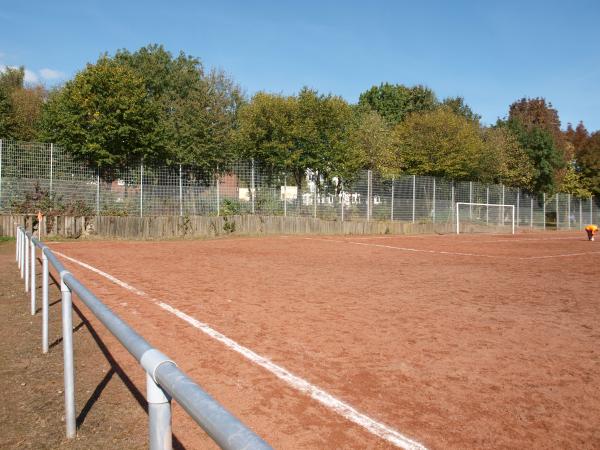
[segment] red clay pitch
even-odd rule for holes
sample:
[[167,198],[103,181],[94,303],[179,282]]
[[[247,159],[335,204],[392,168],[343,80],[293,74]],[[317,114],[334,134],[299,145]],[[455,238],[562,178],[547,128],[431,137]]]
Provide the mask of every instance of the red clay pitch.
[[[600,448],[600,242],[588,242],[582,232],[504,235],[300,237],[238,238],[200,241],[55,243],[52,248],[104,271],[200,321],[357,409],[361,413],[430,448]],[[311,398],[154,303],[70,261],[65,265],[109,306],[159,349],[170,356],[214,397],[276,448],[390,448],[394,445]],[[187,449],[206,448],[209,440],[176,404],[172,430]],[[141,389],[145,393],[143,371],[113,338],[107,337],[113,353]],[[96,327],[105,337],[109,336],[100,324]]]

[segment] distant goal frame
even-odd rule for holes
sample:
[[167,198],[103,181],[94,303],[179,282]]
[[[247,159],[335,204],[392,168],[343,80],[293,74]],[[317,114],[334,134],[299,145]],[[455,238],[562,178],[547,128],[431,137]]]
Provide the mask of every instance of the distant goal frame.
[[462,202],[455,202],[456,214],[456,235],[460,234],[460,205],[473,206],[495,207],[504,208],[511,208],[512,210],[511,220],[512,224],[512,232],[511,234],[515,235],[515,206],[508,204],[498,204],[484,203]]

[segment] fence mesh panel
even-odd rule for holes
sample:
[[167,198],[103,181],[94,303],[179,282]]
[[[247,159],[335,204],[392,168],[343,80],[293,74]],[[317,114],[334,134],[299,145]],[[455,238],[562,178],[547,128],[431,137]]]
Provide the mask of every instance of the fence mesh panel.
[[[275,172],[252,161],[237,162],[209,173],[194,167],[177,165],[157,167],[138,165],[109,170],[92,167],[76,160],[62,147],[51,144],[0,140],[0,212],[13,212],[35,189],[50,192],[58,203],[73,205],[91,215],[196,215],[257,214],[313,217],[330,220],[389,220],[419,223],[452,224],[455,219],[455,204],[459,202],[515,205],[515,226],[522,228],[582,229],[587,223],[598,223],[600,219],[600,204],[597,198],[576,198],[569,194],[537,195],[501,185],[486,185],[475,182],[449,180],[424,176],[385,177],[375,172],[361,170],[352,182],[338,183],[337,179],[325,180],[318,174],[308,171],[299,185],[292,174]],[[467,207],[463,212],[471,220],[481,221],[481,208]],[[502,212],[494,211],[494,219],[503,217]]]

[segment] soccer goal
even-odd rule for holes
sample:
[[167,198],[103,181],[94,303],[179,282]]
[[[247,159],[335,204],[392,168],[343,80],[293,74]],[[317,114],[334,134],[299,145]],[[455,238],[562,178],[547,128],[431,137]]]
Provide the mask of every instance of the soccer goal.
[[478,203],[456,202],[456,234],[468,232],[472,233],[483,232],[503,232],[515,234],[515,205]]

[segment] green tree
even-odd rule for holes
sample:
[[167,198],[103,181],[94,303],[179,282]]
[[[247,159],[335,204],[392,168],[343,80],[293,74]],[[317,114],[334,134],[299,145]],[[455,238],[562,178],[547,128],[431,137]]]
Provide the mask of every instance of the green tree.
[[489,168],[490,178],[484,181],[498,183],[502,183],[514,187],[519,187],[530,191],[533,189],[534,167],[532,162],[524,148],[520,144],[517,136],[507,127],[491,127],[482,129],[483,144],[487,147],[487,151],[483,153],[491,158],[486,164]]
[[535,127],[546,131],[552,137],[555,147],[562,152],[564,161],[569,161],[574,157],[566,143],[567,142],[561,129],[561,124],[557,110],[553,108],[552,104],[548,102],[543,98],[523,98],[510,105],[508,121],[518,121],[526,131],[531,132]]
[[592,194],[587,185],[586,180],[578,170],[575,164],[569,164],[567,168],[566,173],[562,181],[560,188],[560,192],[569,193],[580,198],[589,198]]
[[254,158],[274,172],[289,172],[293,174],[297,185],[301,186],[307,169],[314,170],[326,179],[347,174],[351,151],[348,139],[348,132],[352,125],[353,113],[352,108],[340,97],[328,95],[320,95],[314,90],[303,88],[297,96],[285,96],[263,93],[256,94],[249,103],[240,108],[237,128],[235,132],[235,141],[241,155],[246,158]]
[[395,148],[395,155],[389,170],[396,173],[403,172],[411,174],[445,177],[457,180],[475,180],[486,181],[491,178],[493,170],[489,165],[493,158],[487,154],[491,148],[484,145],[478,125],[445,107],[422,113],[412,114],[394,128]]
[[239,106],[243,101],[243,95],[240,88],[223,72],[213,71],[206,74],[200,60],[181,52],[175,57],[161,46],[155,44],[144,47],[133,53],[126,50],[120,50],[115,54],[114,61],[135,71],[144,83],[151,101],[155,104],[159,114],[157,129],[160,145],[166,149],[166,153],[171,161],[198,166],[211,171],[219,165],[224,165],[233,159],[232,146],[229,140]]
[[390,165],[393,143],[391,129],[385,120],[375,111],[367,109],[358,108],[355,115],[353,125],[349,130],[349,150],[352,156],[348,158],[349,172],[354,172],[358,169],[383,170]]
[[546,130],[540,127],[530,127],[529,129],[525,126],[517,119],[513,119],[508,121],[506,125],[514,132],[518,139],[520,144],[528,155],[534,167],[532,186],[533,191],[539,193],[545,192],[550,193],[554,192],[557,188],[558,180],[556,175],[560,170],[564,169],[566,165],[563,152],[555,146],[554,140],[551,134]]
[[91,163],[104,167],[122,165],[143,160],[152,162],[164,160],[165,154],[164,149],[157,138],[157,128],[158,112],[155,105],[149,97],[143,81],[134,71],[105,58],[101,58],[96,64],[90,65],[76,75],[74,79],[66,83],[63,89],[52,92],[44,109],[42,121],[42,135],[44,139],[63,145],[76,156]]
[[481,116],[473,112],[471,108],[466,104],[463,97],[458,96],[456,97],[448,97],[444,99],[441,105],[449,108],[456,114],[464,117],[468,120],[479,122],[481,118]]
[[25,70],[23,66],[19,68],[7,68],[2,72],[0,72],[0,137],[3,137],[26,141],[37,140],[39,122],[43,103],[45,99],[46,93],[42,86],[24,86],[24,80]]
[[582,146],[577,157],[576,163],[580,170],[581,176],[585,184],[594,195],[600,195],[600,131],[593,132]]
[[359,105],[363,107],[368,107],[379,113],[389,124],[394,125],[403,121],[410,113],[421,111],[429,111],[434,109],[437,105],[437,100],[432,90],[421,85],[410,87],[398,84],[381,83],[381,85],[372,87],[368,90],[360,94],[359,101]]

